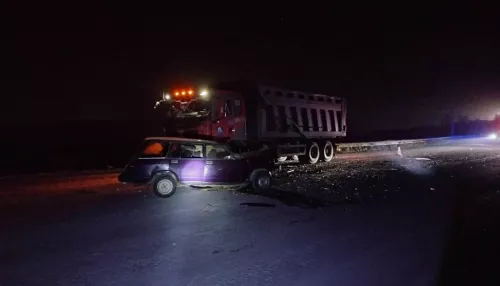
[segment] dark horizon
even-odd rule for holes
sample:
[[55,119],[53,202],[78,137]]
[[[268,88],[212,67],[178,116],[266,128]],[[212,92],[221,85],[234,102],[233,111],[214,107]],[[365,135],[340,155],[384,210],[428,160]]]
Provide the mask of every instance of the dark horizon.
[[[129,18],[115,14],[76,15],[75,19],[63,18],[66,28],[55,20],[47,25],[53,32],[43,31],[45,26],[37,27],[36,16],[7,36],[10,50],[7,65],[9,77],[5,78],[7,103],[2,105],[2,120],[14,125],[20,122],[29,123],[71,120],[141,120],[149,118],[155,101],[161,96],[161,90],[179,82],[210,83],[229,80],[247,80],[257,82],[272,82],[285,87],[348,97],[348,130],[367,131],[437,124],[450,112],[475,118],[490,119],[500,111],[500,58],[497,54],[500,44],[494,18],[468,10],[424,13],[420,11],[388,16],[386,12],[375,13],[367,9],[344,14],[338,11],[330,17],[282,13],[255,18],[251,13],[234,13],[225,18],[210,14],[210,21],[194,13],[188,23],[179,16],[162,21],[145,17]],[[77,27],[76,31],[68,32],[70,27]]]

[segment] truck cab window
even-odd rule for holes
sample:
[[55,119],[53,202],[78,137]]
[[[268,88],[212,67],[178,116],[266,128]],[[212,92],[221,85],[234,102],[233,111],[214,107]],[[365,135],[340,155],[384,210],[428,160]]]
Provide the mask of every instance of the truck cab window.
[[224,104],[224,113],[225,117],[230,116],[234,115],[233,114],[233,107],[232,100],[226,100]]
[[235,99],[234,102],[234,116],[238,116],[241,115],[241,100],[237,99]]

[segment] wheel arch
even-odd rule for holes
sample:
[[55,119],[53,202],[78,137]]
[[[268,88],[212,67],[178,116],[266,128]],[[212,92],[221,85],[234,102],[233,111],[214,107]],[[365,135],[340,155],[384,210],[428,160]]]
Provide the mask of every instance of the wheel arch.
[[169,176],[173,178],[177,183],[179,183],[179,179],[177,175],[173,172],[169,170],[160,170],[162,171],[157,171],[152,174],[151,179],[149,183],[155,182],[153,181],[160,176]]

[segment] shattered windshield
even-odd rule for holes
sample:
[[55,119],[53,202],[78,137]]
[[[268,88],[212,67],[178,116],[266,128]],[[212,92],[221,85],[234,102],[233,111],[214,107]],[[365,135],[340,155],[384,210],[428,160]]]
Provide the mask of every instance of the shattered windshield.
[[190,117],[194,116],[196,117],[203,116],[207,116],[210,112],[210,102],[203,100],[193,100],[189,102],[171,101],[165,101],[162,103],[160,108],[154,108],[160,111],[159,112],[167,115],[167,117],[186,117],[186,116]]
[[191,112],[208,112],[210,109],[210,102],[209,102],[205,100],[194,100],[189,103],[186,111]]

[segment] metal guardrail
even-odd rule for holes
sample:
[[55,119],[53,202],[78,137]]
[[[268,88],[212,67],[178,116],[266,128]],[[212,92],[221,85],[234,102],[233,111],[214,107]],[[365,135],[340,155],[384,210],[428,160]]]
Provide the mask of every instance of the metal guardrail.
[[421,143],[425,143],[426,139],[420,139],[416,140],[396,140],[378,141],[370,142],[350,143],[343,143],[337,144],[337,148],[344,148],[363,147],[382,146],[397,145],[410,144]]
[[426,138],[419,139],[401,140],[394,140],[376,141],[370,142],[348,143],[342,143],[336,144],[336,148],[338,152],[351,152],[368,151],[384,149],[395,149],[402,146],[408,147],[418,145],[432,144],[439,143],[443,143],[448,140],[455,139],[459,139],[468,138],[470,137],[448,137]]

